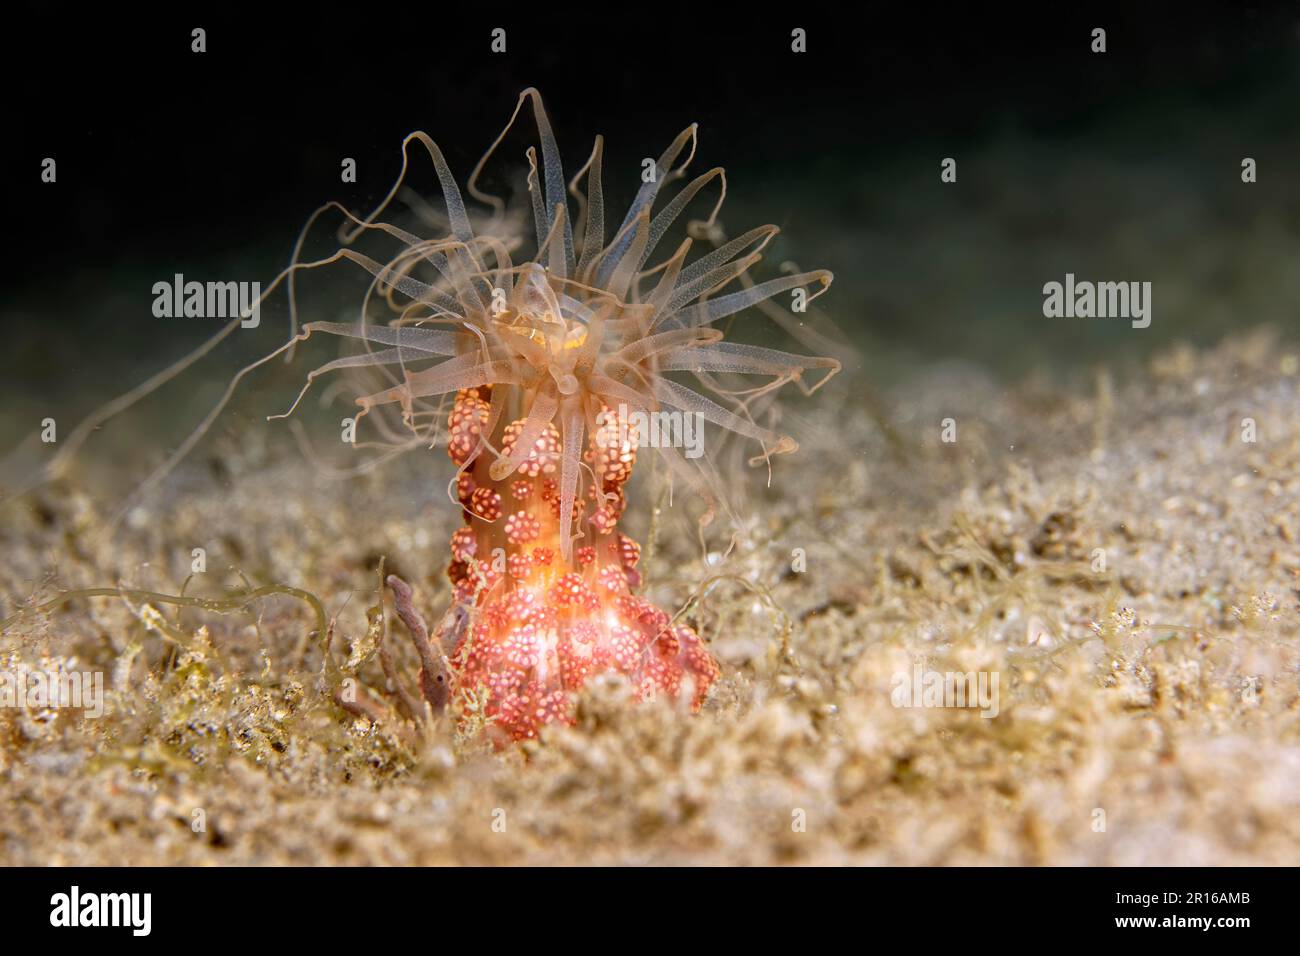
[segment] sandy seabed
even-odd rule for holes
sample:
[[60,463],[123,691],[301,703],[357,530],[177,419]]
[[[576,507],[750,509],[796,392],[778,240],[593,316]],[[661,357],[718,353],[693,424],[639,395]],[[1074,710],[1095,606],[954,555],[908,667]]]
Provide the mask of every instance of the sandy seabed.
[[[448,718],[423,730],[351,717],[329,701],[311,606],[281,594],[228,614],[122,597],[82,598],[11,623],[0,639],[4,667],[103,672],[106,713],[93,719],[74,709],[0,708],[0,862],[8,864],[1300,864],[1300,376],[1296,348],[1261,330],[1202,352],[1177,347],[1121,381],[1101,372],[1087,389],[1031,381],[1007,390],[977,376],[936,375],[864,406],[864,386],[843,375],[822,400],[800,404],[802,449],[775,464],[771,489],[748,474],[744,532],[728,556],[708,558],[682,520],[665,518],[644,564],[651,597],[669,610],[683,607],[723,665],[723,677],[699,716],[661,704],[629,706],[626,687],[603,682],[578,700],[578,724],[501,754],[457,736]],[[367,685],[383,683],[366,637],[379,557],[415,584],[430,617],[445,605],[445,543],[457,517],[442,497],[446,460],[317,485],[293,445],[271,445],[261,432],[223,439],[110,536],[102,533],[107,506],[89,493],[85,474],[47,487],[6,513],[0,533],[2,615],[70,589],[119,585],[178,595],[201,545],[210,570],[185,584],[185,594],[220,597],[241,580],[290,585],[318,595],[332,619],[332,655]],[[997,716],[966,707],[895,707],[895,684],[916,670],[998,675]],[[390,644],[405,674],[417,667],[389,607]],[[956,442],[941,441],[943,418],[954,418]]]

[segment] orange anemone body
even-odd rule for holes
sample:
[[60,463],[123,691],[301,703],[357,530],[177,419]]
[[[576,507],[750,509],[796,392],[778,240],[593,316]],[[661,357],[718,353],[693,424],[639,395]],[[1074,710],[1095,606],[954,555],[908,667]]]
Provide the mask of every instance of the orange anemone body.
[[[513,474],[497,480],[490,473],[491,456],[473,452],[489,419],[491,385],[458,392],[449,421],[449,454],[462,469],[456,486],[466,524],[452,535],[449,575],[459,601],[474,607],[473,621],[450,658],[452,692],[475,692],[497,743],[535,737],[542,724],[572,721],[573,694],[594,676],[611,671],[626,676],[640,699],[687,696],[696,711],[721,670],[692,628],[671,622],[668,614],[634,593],[640,583],[638,544],[618,528],[625,500],[623,489],[636,458],[636,434],[611,412],[605,426],[590,436],[584,460],[595,477],[585,499],[575,500],[573,524],[583,532],[582,543],[567,561],[562,554],[559,483],[560,435],[549,425]],[[500,428],[491,443],[508,455],[525,424],[519,419]]]

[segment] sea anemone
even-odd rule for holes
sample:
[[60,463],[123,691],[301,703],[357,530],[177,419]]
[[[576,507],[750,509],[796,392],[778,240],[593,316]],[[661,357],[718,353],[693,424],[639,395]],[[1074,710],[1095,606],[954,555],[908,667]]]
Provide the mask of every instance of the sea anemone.
[[[457,470],[449,486],[465,522],[451,537],[448,572],[457,602],[472,609],[445,663],[451,696],[476,695],[498,741],[534,737],[542,724],[569,720],[572,694],[594,675],[613,670],[628,678],[640,698],[685,695],[696,710],[719,675],[719,666],[694,631],[637,595],[639,546],[620,529],[625,493],[647,425],[664,426],[655,444],[670,472],[704,495],[712,508],[727,501],[719,474],[707,455],[689,456],[674,446],[691,421],[706,421],[759,444],[759,459],[796,450],[797,442],[755,422],[749,403],[786,382],[799,382],[811,393],[839,369],[839,361],[725,341],[718,322],[784,292],[800,290],[805,303],[823,292],[833,277],[825,270],[788,274],[755,285],[747,274],[778,229],[768,224],[726,241],[715,221],[726,191],[724,171],[717,167],[688,182],[655,212],[664,185],[682,178],[696,148],[694,124],[677,136],[647,174],[629,210],[609,236],[602,187],[603,140],[598,136],[589,158],[567,187],[553,131],[537,90],[524,90],[509,124],[476,167],[467,184],[470,195],[500,212],[504,204],[476,187],[480,172],[528,102],[533,108],[542,152],[526,151],[535,240],[532,258],[516,263],[501,236],[476,234],[456,180],[436,143],[420,132],[408,139],[426,148],[440,182],[448,230],[426,239],[377,220],[387,201],[352,231],[381,230],[403,244],[386,264],[347,249],[343,255],[367,268],[397,316],[388,324],[358,323],[312,322],[301,337],[321,332],[364,340],[366,351],[339,359],[311,373],[362,366],[399,367],[388,388],[357,398],[358,419],[387,406],[400,409],[403,426],[422,442],[442,440]],[[692,201],[713,183],[719,193],[707,219],[690,223],[687,237],[661,262],[649,264],[663,236]],[[757,387],[726,389],[718,376],[762,375]],[[718,400],[669,377],[688,372]],[[692,259],[692,247],[702,240],[711,248]],[[808,370],[820,370],[813,384],[801,379]]]
[[[779,229],[763,225],[728,240],[717,219],[727,190],[725,172],[715,167],[686,183],[656,209],[665,186],[683,178],[696,150],[696,125],[681,131],[655,163],[645,161],[641,187],[616,229],[607,230],[601,136],[576,176],[566,182],[554,133],[537,90],[523,91],[509,122],[473,170],[466,189],[488,212],[470,210],[439,147],[426,133],[412,133],[403,141],[402,170],[385,199],[364,219],[331,201],[310,217],[288,268],[268,286],[258,303],[286,283],[294,333],[281,348],[240,371],[202,424],[136,492],[144,493],[196,445],[246,374],[319,332],[356,340],[364,347],[313,370],[288,415],[319,376],[339,370],[383,376],[385,388],[359,396],[353,430],[369,417],[382,444],[405,449],[443,444],[457,469],[447,487],[465,522],[451,537],[448,570],[455,603],[432,641],[403,581],[390,579],[399,610],[422,655],[421,688],[430,707],[472,708],[497,744],[535,736],[542,724],[570,721],[573,694],[594,676],[612,671],[627,677],[640,699],[663,694],[699,708],[719,672],[718,664],[694,631],[638,595],[640,546],[620,528],[639,448],[652,445],[666,464],[668,481],[680,480],[704,499],[703,525],[721,508],[735,518],[716,458],[699,444],[678,448],[707,422],[759,446],[751,464],[797,450],[796,441],[756,421],[756,411],[778,387],[792,382],[810,394],[841,369],[840,362],[724,340],[720,322],[756,306],[805,341],[821,342],[811,328],[768,300],[789,291],[797,314],[832,283],[830,271],[790,272],[757,284],[748,274]],[[355,322],[312,321],[297,331],[296,275],[344,259],[360,264],[373,278]],[[530,102],[541,146],[527,149],[527,183],[535,236],[529,243],[504,202],[477,186],[484,168]],[[241,323],[238,317],[205,345],[85,421],[45,472],[52,476],[95,427],[183,371]],[[346,217],[337,251],[323,260],[301,261],[302,242],[317,218],[331,208]],[[440,182],[442,211],[404,187],[412,143],[425,148]],[[710,186],[717,193],[706,218],[688,221],[681,244],[655,265],[650,261],[674,222]],[[438,235],[424,238],[380,218],[400,198]],[[355,248],[362,235],[392,237],[401,247],[383,263]],[[378,297],[392,313],[383,322],[369,316]],[[515,262],[519,248],[532,248],[531,258]],[[698,388],[673,379],[692,375]]]

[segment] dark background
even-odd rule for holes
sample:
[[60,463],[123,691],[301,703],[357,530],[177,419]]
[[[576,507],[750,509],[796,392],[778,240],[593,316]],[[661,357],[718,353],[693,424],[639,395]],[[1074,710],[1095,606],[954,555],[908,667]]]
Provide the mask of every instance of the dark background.
[[[5,202],[13,213],[0,293],[6,337],[5,388],[19,397],[107,396],[205,338],[211,327],[152,318],[150,285],[177,272],[268,280],[285,263],[304,217],[327,197],[361,208],[383,196],[398,169],[402,136],[419,127],[437,139],[462,182],[528,85],[542,89],[570,172],[585,159],[597,131],[607,137],[606,179],[616,203],[632,196],[636,166],[692,120],[701,123],[698,169],[725,164],[732,186],[725,220],[733,233],[767,221],[784,228],[776,254],[835,271],[837,284],[822,305],[884,372],[952,359],[1017,376],[1049,363],[1125,356],[1183,336],[1206,343],[1254,321],[1295,321],[1296,310],[1160,310],[1148,335],[1125,334],[1116,326],[1047,325],[1041,314],[1041,284],[1068,271],[1134,281],[1169,274],[1223,284],[1230,304],[1239,287],[1272,289],[1261,301],[1284,303],[1290,294],[1268,273],[1206,277],[1175,244],[1190,235],[1259,235],[1260,216],[1285,239],[1300,238],[1296,121],[1300,111],[1300,8],[1293,4],[1060,11],[1054,5],[952,14],[926,5],[750,7],[726,14],[696,6],[574,6],[491,13],[486,5],[352,4],[279,11],[266,6],[84,12],[27,4],[7,14]],[[1258,158],[1262,181],[1243,194],[1238,167],[1244,154]],[[962,163],[957,187],[939,185],[938,159],[952,155]],[[253,350],[277,344],[283,325],[273,312]],[[341,184],[338,164],[345,155],[359,160],[360,182]],[[40,160],[58,159],[58,185],[40,184]],[[808,29],[809,53],[788,50],[793,26]],[[1108,29],[1108,53],[1089,52],[1093,26]],[[507,29],[508,53],[489,52],[490,30]],[[208,53],[190,53],[192,27],[207,29]],[[1202,303],[1206,291],[1194,288],[1182,300]]]

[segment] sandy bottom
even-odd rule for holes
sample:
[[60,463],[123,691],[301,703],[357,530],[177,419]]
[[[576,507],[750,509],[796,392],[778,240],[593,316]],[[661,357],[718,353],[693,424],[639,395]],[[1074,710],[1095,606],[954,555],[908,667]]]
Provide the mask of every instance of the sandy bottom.
[[[106,712],[96,719],[74,709],[0,707],[0,860],[8,864],[507,864],[511,863],[1300,864],[1300,576],[1300,383],[1296,349],[1258,332],[1204,353],[1175,349],[1126,382],[1101,374],[1085,389],[1032,381],[1008,391],[976,375],[941,374],[864,403],[865,385],[843,378],[786,422],[804,447],[776,464],[770,491],[756,471],[744,476],[746,526],[729,555],[701,549],[679,504],[664,515],[645,565],[651,597],[670,610],[682,607],[723,664],[724,676],[699,716],[661,704],[629,706],[626,687],[604,682],[580,699],[578,725],[500,755],[442,722],[423,729],[350,717],[332,704],[311,604],[282,593],[219,612],[126,596],[82,598],[11,623],[0,640],[4,668],[103,672]],[[221,437],[169,485],[169,493],[105,535],[106,504],[88,492],[96,466],[5,512],[0,532],[0,598],[5,616],[71,588],[114,586],[219,598],[236,596],[242,581],[300,587],[322,601],[341,673],[382,685],[365,611],[375,604],[378,557],[414,583],[429,617],[445,606],[445,543],[456,517],[441,494],[449,469],[441,453],[348,481],[321,482],[295,449],[256,430]],[[997,678],[996,717],[970,707],[900,706],[899,679],[918,670]],[[389,645],[407,676],[417,664],[388,606]],[[195,547],[205,548],[207,571],[188,581]],[[657,495],[646,477],[642,515]],[[940,440],[951,416],[957,441]]]

